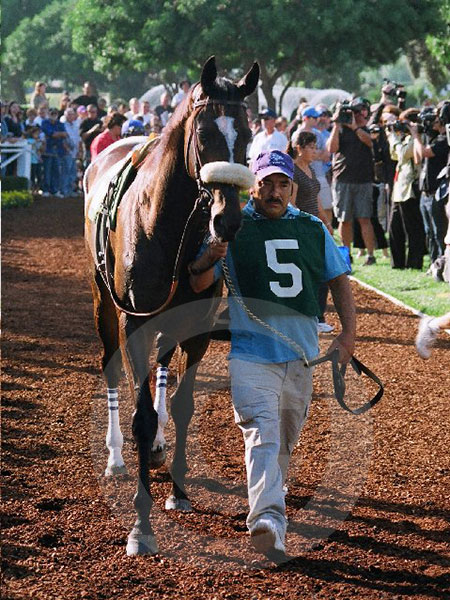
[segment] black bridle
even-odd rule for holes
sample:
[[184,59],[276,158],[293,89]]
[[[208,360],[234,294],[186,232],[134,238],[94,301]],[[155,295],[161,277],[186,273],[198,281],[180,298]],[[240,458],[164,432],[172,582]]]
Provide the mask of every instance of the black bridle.
[[[202,109],[208,106],[226,106],[233,105],[247,108],[246,102],[235,100],[221,100],[208,98],[195,100],[194,99],[193,110],[198,112],[194,115],[185,147],[185,165],[187,173],[196,180],[198,191],[198,196],[194,208],[201,210],[204,218],[209,218],[210,209],[214,201],[213,195],[201,179],[201,169],[204,165],[200,156],[198,135],[196,125],[196,120]],[[189,157],[191,145],[193,143],[194,161],[194,172],[193,177],[190,173]]]
[[[163,311],[171,302],[177,289],[182,259],[184,254],[190,226],[195,215],[200,211],[202,222],[208,222],[214,198],[211,192],[202,181],[200,172],[203,165],[201,159],[198,144],[198,137],[195,122],[202,108],[211,105],[238,105],[244,107],[248,106],[243,101],[219,100],[207,98],[200,100],[194,100],[193,110],[201,109],[194,115],[185,148],[185,163],[186,171],[191,178],[189,163],[189,149],[193,141],[194,159],[194,176],[198,189],[198,195],[193,208],[187,219],[177,251],[172,277],[171,287],[167,298],[161,306],[151,312],[139,312],[126,308],[117,295],[114,285],[110,262],[110,228],[107,228],[103,254],[103,264],[97,266],[104,282],[109,291],[115,307],[122,312],[131,316],[140,317],[152,317]],[[107,216],[103,215],[100,220]]]

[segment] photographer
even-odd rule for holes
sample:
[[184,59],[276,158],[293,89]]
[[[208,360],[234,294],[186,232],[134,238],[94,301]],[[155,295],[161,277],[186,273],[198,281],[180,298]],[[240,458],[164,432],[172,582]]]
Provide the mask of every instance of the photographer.
[[[418,170],[414,162],[413,139],[411,135],[411,124],[417,120],[419,109],[410,108],[400,114],[399,119],[388,126],[388,139],[390,147],[391,158],[397,162],[392,195],[392,205],[389,226],[389,242],[391,253],[391,264],[393,268],[402,269],[406,268],[421,269],[423,264],[423,258],[425,247],[425,236],[423,223],[419,208]],[[406,257],[406,246],[408,246],[408,252]]]
[[435,194],[438,187],[437,178],[438,174],[446,165],[448,160],[449,148],[445,134],[445,124],[450,121],[450,103],[444,103],[439,113],[435,110],[426,109],[421,112],[419,117],[423,124],[424,136],[420,134],[417,124],[411,125],[411,130],[414,141],[414,150],[416,163],[422,166],[419,181],[421,194],[420,201],[420,207],[427,239],[427,243],[431,264],[440,257],[444,255],[445,249],[444,239],[447,228],[447,217],[445,211],[445,200],[435,198]]
[[399,112],[405,109],[407,93],[403,85],[385,79],[381,91],[381,95],[380,102],[372,106],[372,115],[369,122],[369,126],[373,124],[379,124],[383,112],[389,107],[393,107],[398,108]]
[[333,126],[331,134],[327,142],[327,150],[333,154],[332,165],[332,189],[334,213],[339,223],[339,233],[343,244],[350,249],[352,240],[352,225],[353,219],[357,219],[360,225],[363,239],[368,252],[364,266],[375,264],[374,249],[374,232],[370,219],[372,215],[372,191],[373,173],[372,140],[366,125],[368,121],[369,109],[368,103],[360,98],[355,98],[350,104],[342,103],[333,116]]

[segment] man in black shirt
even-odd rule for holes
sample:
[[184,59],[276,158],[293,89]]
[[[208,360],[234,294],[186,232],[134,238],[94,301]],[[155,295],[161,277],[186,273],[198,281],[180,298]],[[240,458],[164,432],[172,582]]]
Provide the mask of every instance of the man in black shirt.
[[95,86],[90,82],[86,81],[83,86],[83,93],[72,101],[79,106],[88,106],[89,104],[93,104],[97,107],[97,95],[95,90]]
[[339,233],[343,244],[350,249],[352,240],[353,219],[357,219],[360,225],[362,235],[368,254],[365,265],[371,265],[375,263],[374,250],[375,241],[373,228],[371,223],[372,209],[373,160],[372,151],[372,142],[370,133],[366,126],[368,121],[369,107],[362,98],[355,98],[351,104],[352,119],[350,123],[339,123],[339,108],[333,116],[334,123],[331,134],[327,142],[327,150],[333,154],[332,165],[333,180],[332,184],[333,204],[334,213],[339,223]]
[[438,186],[437,177],[440,171],[447,165],[449,154],[449,147],[445,134],[445,125],[437,115],[432,127],[432,134],[430,142],[425,146],[415,124],[410,125],[412,135],[414,139],[414,149],[416,162],[422,162],[420,181],[421,194],[420,205],[425,231],[427,238],[429,255],[432,264],[438,258],[444,255],[445,249],[444,239],[447,230],[448,222],[445,210],[445,200],[436,200],[435,195]]
[[97,105],[91,104],[87,106],[88,117],[80,124],[79,132],[84,145],[85,152],[84,153],[84,168],[87,168],[91,161],[90,148],[91,144],[94,139],[102,130],[102,121],[98,118],[97,109]]

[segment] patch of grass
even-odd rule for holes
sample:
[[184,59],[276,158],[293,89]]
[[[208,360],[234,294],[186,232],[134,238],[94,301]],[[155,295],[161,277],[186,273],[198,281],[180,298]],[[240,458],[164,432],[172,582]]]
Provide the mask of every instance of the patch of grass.
[[20,207],[26,207],[32,204],[33,200],[33,195],[29,191],[17,190],[12,191],[8,191],[2,192],[1,197],[1,205],[2,209],[6,209]]
[[429,258],[425,256],[424,266],[421,271],[410,269],[400,270],[391,268],[389,258],[383,258],[381,251],[376,251],[377,264],[366,267],[362,266],[365,258],[355,258],[356,253],[354,252],[354,262],[352,266],[352,276],[388,294],[410,306],[428,315],[437,316],[448,312],[450,305],[450,285],[444,282],[437,282],[430,276],[426,274],[429,264]]

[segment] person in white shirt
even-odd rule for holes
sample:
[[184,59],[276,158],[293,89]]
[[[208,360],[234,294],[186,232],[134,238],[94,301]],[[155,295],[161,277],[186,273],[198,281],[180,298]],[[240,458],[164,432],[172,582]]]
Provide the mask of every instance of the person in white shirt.
[[275,128],[275,124],[277,115],[272,109],[265,109],[260,115],[263,125],[263,130],[254,137],[249,150],[249,159],[252,160],[262,152],[272,150],[279,150],[284,152],[286,149],[288,141],[286,135]]
[[188,80],[184,80],[179,83],[179,91],[173,96],[171,104],[172,108],[176,108],[181,102],[186,97],[191,85],[189,81]]
[[145,125],[149,125],[151,120],[152,114],[152,113],[149,101],[143,101],[142,104],[142,109],[140,115],[143,119],[144,126]]
[[138,98],[134,97],[130,99],[129,104],[130,110],[125,113],[126,118],[129,119],[135,119],[139,116],[140,112],[140,103]]

